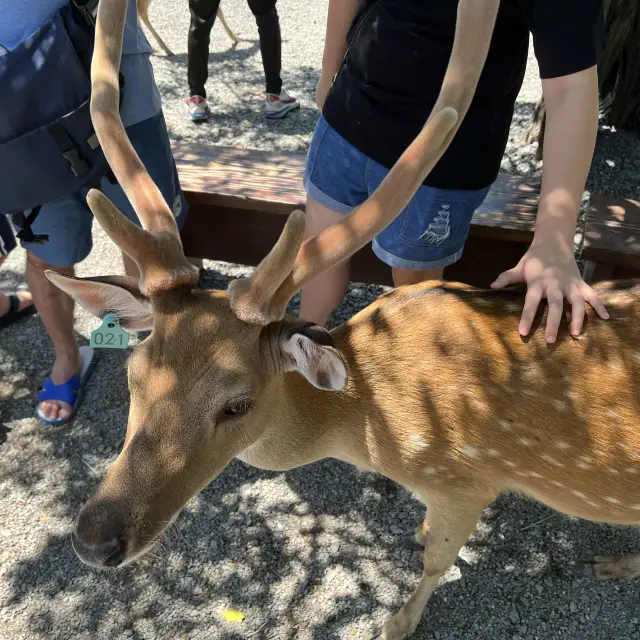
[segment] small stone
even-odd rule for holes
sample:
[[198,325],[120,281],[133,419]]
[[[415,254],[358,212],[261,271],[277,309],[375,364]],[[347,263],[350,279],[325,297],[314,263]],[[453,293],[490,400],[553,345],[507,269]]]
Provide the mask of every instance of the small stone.
[[573,601],[571,601],[569,606],[571,614],[572,613],[576,613],[578,609],[578,608],[577,604]]
[[525,625],[521,625],[518,630],[520,634],[525,635],[527,631],[527,626]]
[[5,607],[9,606],[15,602],[17,598],[17,594],[15,592],[10,594],[9,594],[1,604],[0,607]]
[[214,539],[215,540],[211,540],[209,544],[209,551],[214,554],[217,553],[218,549],[218,542]]
[[394,524],[391,524],[389,528],[390,532],[394,534],[399,534],[403,533],[403,529]]
[[509,615],[509,619],[514,625],[519,623],[520,619],[519,614],[514,604],[511,609]]

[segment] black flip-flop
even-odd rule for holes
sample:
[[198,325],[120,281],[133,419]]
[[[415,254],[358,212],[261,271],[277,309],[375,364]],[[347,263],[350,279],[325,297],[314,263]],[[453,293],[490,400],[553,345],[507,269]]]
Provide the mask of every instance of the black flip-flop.
[[14,293],[8,295],[9,301],[9,311],[0,317],[0,328],[3,328],[12,324],[22,318],[34,314],[36,311],[34,303],[19,311],[19,309],[21,302],[20,298]]

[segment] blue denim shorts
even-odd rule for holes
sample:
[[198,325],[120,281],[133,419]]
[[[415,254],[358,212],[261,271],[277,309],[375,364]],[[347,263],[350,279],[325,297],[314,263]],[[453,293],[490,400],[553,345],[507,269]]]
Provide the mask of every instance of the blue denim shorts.
[[[445,267],[460,259],[469,231],[472,216],[486,198],[491,185],[479,190],[443,190],[422,185],[410,203],[393,222],[373,240],[373,250],[380,259],[391,267],[418,270]],[[381,183],[389,171],[363,154],[343,138],[321,117],[317,124],[308,155],[303,184],[309,197],[334,212],[347,214],[366,200]]]
[[[90,253],[92,246],[92,228],[93,216],[86,201],[86,188],[42,206],[38,215],[32,226],[33,234],[47,234],[50,238],[45,244],[23,243],[24,248],[32,252],[35,256],[51,265],[59,267],[69,267],[85,259]],[[188,207],[181,190],[162,110],[157,115],[130,126],[126,130],[134,148],[174,214],[179,228],[185,223]],[[122,213],[136,224],[140,224],[133,208],[119,185],[111,183],[104,177],[100,188],[104,193]]]

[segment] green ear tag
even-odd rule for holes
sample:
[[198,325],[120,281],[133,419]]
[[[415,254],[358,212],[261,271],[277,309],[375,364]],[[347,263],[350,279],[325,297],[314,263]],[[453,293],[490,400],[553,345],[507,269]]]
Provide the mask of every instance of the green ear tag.
[[128,345],[129,333],[120,327],[119,318],[114,314],[106,314],[100,327],[91,332],[90,347],[97,348],[126,349]]

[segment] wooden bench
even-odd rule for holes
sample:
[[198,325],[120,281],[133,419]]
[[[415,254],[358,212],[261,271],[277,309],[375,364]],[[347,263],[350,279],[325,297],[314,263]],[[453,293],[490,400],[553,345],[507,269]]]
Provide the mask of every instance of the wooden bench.
[[[306,195],[302,185],[305,155],[290,153],[276,153],[235,148],[176,143],[173,150],[182,186],[190,206],[190,214],[181,232],[186,255],[196,258],[205,258],[255,266],[274,245],[283,227],[287,215],[295,208],[304,209]],[[521,257],[532,239],[540,185],[518,177],[501,175],[492,188],[484,204],[474,215],[469,238],[462,259],[445,270],[445,278],[484,287],[488,286],[500,272],[514,266]],[[376,258],[368,245],[355,255],[352,261],[352,279],[359,282],[392,285],[390,269]]]
[[585,233],[582,256],[585,261],[584,277],[588,280],[595,281],[613,278],[640,278],[640,203],[629,199],[615,198],[593,195],[590,199],[585,228]]

